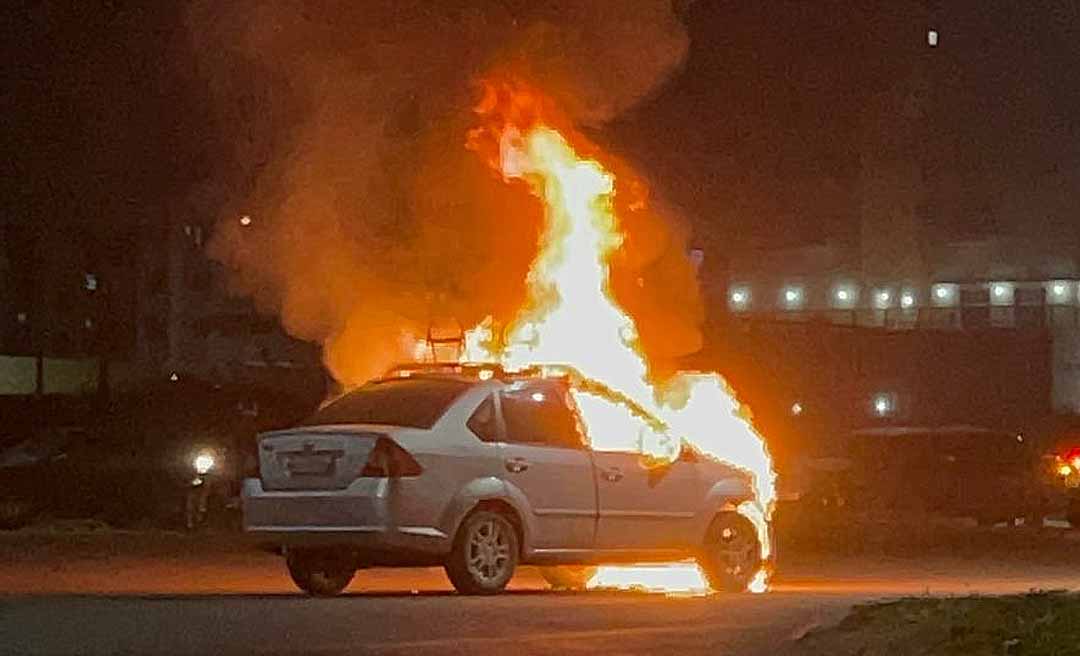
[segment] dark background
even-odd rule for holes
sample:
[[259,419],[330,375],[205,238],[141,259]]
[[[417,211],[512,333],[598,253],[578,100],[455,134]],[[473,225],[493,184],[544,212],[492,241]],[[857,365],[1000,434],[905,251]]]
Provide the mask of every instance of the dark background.
[[[1074,181],[1080,171],[1078,128],[1080,22],[1076,3],[986,0],[959,2],[732,2],[700,0],[683,7],[692,46],[683,70],[644,102],[602,130],[597,137],[636,163],[663,195],[683,211],[707,257],[722,259],[745,251],[845,239],[859,228],[859,216],[853,196],[866,154],[886,152],[892,139],[910,140],[929,156],[926,182],[949,212],[928,211],[921,219],[945,238],[969,238],[1004,233],[1080,236],[1080,222],[1064,211],[1011,214],[1003,209],[1010,192],[1029,190],[1048,175]],[[2,50],[0,233],[15,285],[4,292],[11,307],[24,307],[91,269],[108,270],[110,311],[101,317],[122,316],[134,301],[129,276],[137,243],[161,236],[163,219],[194,185],[236,165],[230,143],[238,129],[215,118],[205,81],[198,75],[181,3],[112,2],[10,2],[0,16]],[[893,122],[888,111],[913,93],[926,94],[918,120]],[[119,326],[107,332],[121,350],[131,337]],[[928,48],[925,33],[930,25],[941,32],[940,47]]]

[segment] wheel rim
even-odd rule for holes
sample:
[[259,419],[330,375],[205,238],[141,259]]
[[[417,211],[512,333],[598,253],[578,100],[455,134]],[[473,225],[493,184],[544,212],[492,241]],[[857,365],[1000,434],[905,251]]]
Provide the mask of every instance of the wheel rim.
[[728,575],[738,578],[748,577],[753,574],[759,564],[759,549],[756,537],[745,530],[732,526],[725,526],[720,529],[716,549],[717,558],[723,569]]
[[469,573],[480,583],[497,583],[505,576],[511,561],[511,537],[506,526],[495,519],[487,519],[475,525],[469,535],[467,555],[467,565]]

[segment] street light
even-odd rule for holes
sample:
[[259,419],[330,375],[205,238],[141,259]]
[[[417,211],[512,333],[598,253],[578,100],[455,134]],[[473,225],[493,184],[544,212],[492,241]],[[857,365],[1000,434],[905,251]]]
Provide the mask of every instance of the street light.
[[798,309],[802,307],[804,300],[804,294],[802,286],[792,285],[785,288],[782,295],[783,302],[786,308],[790,310],[794,309]]
[[893,414],[895,407],[892,394],[880,393],[873,398],[872,407],[875,415],[882,418]]
[[856,305],[858,297],[858,291],[856,287],[850,284],[843,284],[835,286],[833,294],[834,306],[838,308],[849,309]]
[[882,288],[875,291],[874,296],[874,305],[879,309],[885,310],[891,307],[893,300],[892,291],[886,288]]
[[990,284],[990,301],[992,305],[999,306],[1005,306],[1012,305],[1015,297],[1015,286],[1009,282],[995,282]]
[[737,311],[742,311],[748,308],[751,301],[751,294],[750,289],[746,286],[736,286],[731,289],[729,297],[729,304],[732,310]]
[[958,286],[955,284],[945,283],[935,284],[932,288],[932,295],[934,304],[938,306],[952,306],[956,304],[958,293]]
[[1047,287],[1048,303],[1056,305],[1066,305],[1072,303],[1074,296],[1073,291],[1075,283],[1071,281],[1063,280],[1056,280],[1048,283]]

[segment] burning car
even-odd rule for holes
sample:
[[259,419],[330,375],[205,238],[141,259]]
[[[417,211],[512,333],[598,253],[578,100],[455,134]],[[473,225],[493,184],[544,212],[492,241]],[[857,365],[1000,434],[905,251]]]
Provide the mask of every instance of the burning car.
[[[297,587],[313,595],[334,595],[344,590],[360,567],[443,565],[455,589],[466,594],[492,594],[503,590],[520,564],[564,567],[546,574],[558,587],[584,587],[588,565],[696,559],[713,590],[746,591],[763,566],[757,526],[737,510],[756,494],[749,473],[705,456],[669,434],[665,425],[621,394],[578,376],[534,370],[509,375],[492,366],[457,366],[453,372],[408,368],[367,384],[326,405],[300,427],[261,434],[258,445],[260,476],[244,481],[243,510],[245,529],[284,549],[288,570]],[[615,424],[585,426],[579,406],[607,404],[613,415],[632,418],[620,423],[622,448],[610,449],[614,437],[594,434]]]

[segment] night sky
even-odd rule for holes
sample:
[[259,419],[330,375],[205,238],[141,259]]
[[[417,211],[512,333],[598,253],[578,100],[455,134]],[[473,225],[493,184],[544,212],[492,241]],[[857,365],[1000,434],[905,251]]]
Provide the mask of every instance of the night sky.
[[[918,70],[929,82],[922,138],[934,154],[929,183],[949,198],[929,221],[949,236],[970,237],[998,231],[1077,232],[1071,189],[1080,172],[1080,19],[1076,3],[972,0],[930,6],[923,2],[730,2],[698,0],[685,11],[692,49],[683,69],[642,104],[599,132],[597,138],[636,163],[662,194],[679,206],[709,249],[739,250],[817,242],[851,231],[858,223],[850,192],[860,170],[859,152],[873,152],[893,123],[874,113],[874,98],[906,88]],[[216,123],[185,32],[183,8],[171,3],[115,2],[6,3],[0,33],[3,50],[2,212],[10,240],[48,227],[78,235],[85,248],[105,252],[149,229],[202,180],[218,175],[232,154],[237,127]],[[1066,189],[1049,207],[1018,216],[1009,195],[1039,189],[1040,180],[1058,180],[1055,189]],[[924,36],[930,24],[941,32],[941,45],[931,52]]]

